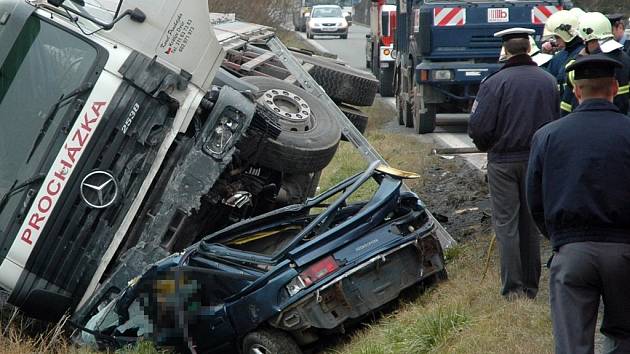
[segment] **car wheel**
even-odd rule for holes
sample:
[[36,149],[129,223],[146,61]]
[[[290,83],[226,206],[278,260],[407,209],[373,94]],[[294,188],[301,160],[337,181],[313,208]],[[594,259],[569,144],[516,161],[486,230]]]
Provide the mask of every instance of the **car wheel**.
[[[344,114],[357,129],[361,134],[364,134],[367,128],[369,118],[368,115],[357,109],[353,107],[342,104],[338,106]],[[347,141],[347,139],[342,135],[342,140]]]
[[341,35],[341,39],[347,39],[348,38],[348,34],[344,34],[346,35]]
[[316,172],[326,167],[336,152],[341,136],[341,130],[334,118],[329,114],[321,101],[302,89],[296,86],[275,78],[255,77],[242,78],[259,89],[256,115],[279,129],[277,136],[267,137],[266,141],[260,143],[255,136],[243,140],[238,144],[245,149],[255,149],[255,160],[258,164],[281,172],[302,173]]
[[243,354],[301,354],[302,352],[296,342],[286,333],[278,330],[270,329],[263,329],[247,334],[243,340],[242,351]]

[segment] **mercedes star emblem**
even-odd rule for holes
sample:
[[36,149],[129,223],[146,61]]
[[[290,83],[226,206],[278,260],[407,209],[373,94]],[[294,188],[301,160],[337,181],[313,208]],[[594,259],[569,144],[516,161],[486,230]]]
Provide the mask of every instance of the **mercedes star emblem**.
[[112,205],[116,200],[118,193],[118,185],[114,177],[111,173],[103,171],[95,171],[88,174],[82,181],[80,190],[83,201],[92,208],[103,209]]

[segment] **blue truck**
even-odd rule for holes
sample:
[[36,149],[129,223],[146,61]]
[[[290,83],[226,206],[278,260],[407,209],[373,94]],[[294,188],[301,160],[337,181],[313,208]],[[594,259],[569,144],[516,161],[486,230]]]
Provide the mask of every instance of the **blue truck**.
[[565,0],[551,1],[537,1],[517,0],[509,1],[487,0],[450,1],[444,0],[397,0],[397,25],[394,52],[396,60],[394,84],[399,123],[413,128],[419,134],[432,133],[436,126],[436,115],[442,113],[469,113],[480,84],[484,78],[498,70],[502,66],[498,62],[502,40],[493,36],[494,32],[513,27],[528,27],[536,30],[535,39],[540,42],[544,24],[549,16],[559,10],[571,7],[571,3]]

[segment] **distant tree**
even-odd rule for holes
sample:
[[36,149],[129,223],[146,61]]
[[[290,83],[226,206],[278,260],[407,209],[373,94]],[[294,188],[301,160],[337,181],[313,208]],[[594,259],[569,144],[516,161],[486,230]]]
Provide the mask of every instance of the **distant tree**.
[[579,7],[586,11],[593,11],[605,13],[622,13],[627,17],[630,13],[630,0],[619,0],[615,1],[605,0],[575,0],[574,4]]
[[291,15],[290,9],[293,2],[292,0],[208,0],[209,6],[211,12],[229,13],[235,13],[238,18],[247,21],[270,26],[278,26],[288,23]]

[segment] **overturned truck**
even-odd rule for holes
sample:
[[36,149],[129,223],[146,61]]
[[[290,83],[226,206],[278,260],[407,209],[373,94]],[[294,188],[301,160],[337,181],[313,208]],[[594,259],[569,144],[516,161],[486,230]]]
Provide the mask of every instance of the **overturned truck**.
[[[0,287],[9,292],[9,301],[31,316],[52,321],[69,312],[75,324],[83,328],[101,345],[116,345],[153,334],[156,342],[171,346],[175,340],[193,350],[199,337],[213,332],[221,343],[230,343],[249,351],[273,342],[308,344],[317,338],[317,329],[340,329],[346,320],[357,318],[396,297],[400,290],[432,276],[445,276],[438,236],[444,246],[451,242],[414,194],[407,191],[401,181],[410,175],[388,168],[344,114],[365,123],[365,115],[345,104],[370,105],[377,85],[374,79],[308,53],[291,54],[267,28],[229,21],[212,28],[206,0],[124,0],[109,8],[86,1],[0,0],[0,186]],[[297,306],[298,299],[315,296],[309,308],[316,307],[323,292],[310,285],[343,284],[339,278],[361,271],[376,275],[396,247],[412,251],[413,272],[366,306],[356,306],[347,296],[342,304],[355,310],[332,312],[343,315],[324,326],[312,319],[309,326],[290,327],[296,320],[280,318],[279,305],[269,308],[260,305],[264,298],[251,298],[257,289],[279,301],[285,296],[283,306]],[[341,184],[326,196],[336,195],[343,202],[326,204],[321,197],[312,199],[321,171],[334,156],[342,135],[373,162],[369,170]],[[174,293],[177,299],[209,311],[190,311],[191,320],[170,326],[161,322],[171,310],[163,300]],[[347,194],[371,177],[381,185],[372,199],[361,204],[346,203]],[[230,298],[248,299],[235,313],[250,320],[245,326],[222,314]],[[152,321],[148,327],[128,321],[133,303]],[[341,250],[350,242],[356,242],[357,257],[341,258]],[[345,82],[352,82],[361,94],[350,94]],[[388,239],[374,236],[379,228],[387,228]],[[193,282],[193,293],[189,298],[180,292]],[[307,291],[294,298],[288,295],[301,287]],[[181,276],[181,269],[191,269],[175,282],[171,275]],[[112,307],[117,321],[110,321]],[[144,286],[155,291],[139,291]]]

